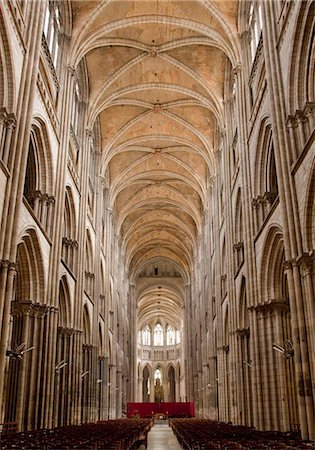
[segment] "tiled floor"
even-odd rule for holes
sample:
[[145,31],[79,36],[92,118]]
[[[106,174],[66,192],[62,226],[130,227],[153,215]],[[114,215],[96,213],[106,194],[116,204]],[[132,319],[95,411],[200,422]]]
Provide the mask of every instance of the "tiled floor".
[[168,421],[157,421],[153,427],[148,434],[148,441],[147,450],[182,450],[182,446],[179,443],[175,435],[172,430],[168,425]]

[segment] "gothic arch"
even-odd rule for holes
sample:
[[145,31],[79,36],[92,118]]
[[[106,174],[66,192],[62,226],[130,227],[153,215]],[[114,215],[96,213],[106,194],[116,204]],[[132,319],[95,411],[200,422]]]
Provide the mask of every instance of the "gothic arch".
[[104,353],[104,340],[103,336],[104,334],[103,328],[101,322],[99,322],[98,331],[98,340],[99,352],[99,356],[103,355]]
[[25,233],[17,247],[17,262],[18,266],[16,280],[16,302],[22,302],[31,301],[36,304],[45,304],[45,279],[42,253],[37,235],[35,229],[28,229]]
[[101,296],[105,296],[105,273],[104,264],[102,260],[100,262],[100,294]]
[[30,141],[30,146],[33,145],[33,150],[36,156],[37,168],[37,180],[36,189],[40,191],[44,194],[52,194],[53,188],[53,167],[51,153],[51,148],[48,136],[47,128],[45,123],[42,118],[38,117],[33,117],[33,123],[31,128]]
[[276,191],[273,192],[277,194],[276,169],[275,166],[272,134],[272,130],[269,121],[269,117],[266,117],[262,120],[258,137],[258,141],[256,155],[256,161],[254,179],[256,182],[254,189],[255,196],[262,196],[266,193],[271,192],[275,187]]
[[33,119],[33,124],[31,128],[27,164],[24,185],[24,197],[45,229],[50,233],[52,222],[52,209],[54,204],[53,189],[53,172],[51,152],[46,126],[42,119],[37,117]]
[[241,190],[239,187],[237,194],[235,209],[234,228],[234,244],[233,249],[234,253],[235,271],[238,271],[244,260],[244,245],[243,224],[242,201],[241,194]]
[[83,309],[83,343],[86,344],[90,344],[92,335],[91,332],[91,321],[90,316],[87,305],[85,302]]
[[264,286],[263,292],[265,296],[262,301],[270,301],[276,299],[281,299],[283,294],[283,284],[284,264],[285,260],[284,251],[283,234],[281,229],[277,226],[271,226],[265,241],[264,250],[261,265],[261,286]]
[[222,299],[226,296],[227,292],[227,270],[226,251],[226,243],[225,236],[224,236],[222,244],[221,257],[220,266],[221,264],[221,269],[220,273],[221,279],[221,297]]
[[239,315],[238,313],[239,319],[239,328],[242,329],[248,328],[249,325],[248,308],[246,290],[246,280],[244,276],[242,276],[240,291],[239,296]]
[[70,327],[71,319],[71,308],[70,295],[69,288],[66,276],[65,275],[61,278],[60,282],[59,299],[59,309],[58,326],[64,328]]
[[237,242],[242,242],[243,240],[243,222],[242,211],[241,192],[241,188],[239,188],[237,192],[237,195],[235,207],[235,217],[234,221],[235,233],[234,241]]
[[94,260],[93,253],[93,249],[91,237],[91,234],[89,230],[87,230],[86,233],[86,257],[85,255],[86,263],[86,270],[91,273],[93,273],[93,264]]
[[148,364],[146,364],[143,369],[142,372],[142,401],[144,402],[148,402],[150,401],[149,394],[149,384],[151,380],[151,372],[150,368]]
[[[33,350],[25,354],[25,359],[19,360],[15,358],[10,358],[6,377],[6,398],[4,406],[5,413],[4,420],[8,422],[18,422],[19,429],[36,428],[40,426],[39,410],[38,405],[40,393],[43,389],[43,366],[40,361],[46,357],[46,335],[48,326],[47,319],[47,308],[45,304],[45,278],[42,254],[36,231],[28,228],[23,234],[17,247],[17,268],[15,296],[11,306],[12,320],[12,326],[10,338],[8,344],[8,349],[15,350],[23,344],[25,349]],[[34,389],[35,383],[32,383],[32,374],[36,374],[38,389]],[[30,411],[28,403],[32,400],[36,406]]]
[[229,345],[229,306],[227,303],[223,313],[223,344],[225,345]]
[[[264,246],[260,278],[261,288],[261,303],[264,307],[259,311],[260,317],[259,332],[265,335],[265,346],[261,349],[263,357],[272,363],[262,368],[262,375],[264,379],[262,386],[263,392],[267,399],[265,407],[270,409],[270,426],[275,428],[277,421],[281,418],[283,429],[288,430],[292,424],[299,423],[297,404],[297,387],[295,379],[295,361],[290,355],[292,343],[292,338],[290,304],[285,268],[285,258],[283,236],[282,230],[276,225],[271,225],[268,231]],[[286,356],[282,355],[275,349],[274,343],[287,350]],[[271,398],[268,392],[270,387],[276,394]],[[277,375],[273,380],[273,374]]]
[[314,2],[310,1],[302,1],[298,6],[300,10],[296,20],[295,36],[292,40],[294,44],[292,48],[291,59],[289,66],[290,68],[290,79],[289,83],[290,89],[289,99],[290,105],[289,107],[290,113],[294,114],[298,110],[303,110],[308,102],[315,102],[315,78],[314,65],[315,61],[314,28],[315,6]]
[[64,237],[74,240],[76,239],[76,214],[75,207],[72,190],[70,186],[68,186],[70,185],[66,186],[65,204],[64,219]]
[[75,273],[77,246],[78,244],[76,238],[77,233],[76,220],[75,206],[72,191],[70,186],[66,186],[65,201],[64,216],[63,227],[62,256],[64,260],[70,269]]
[[7,28],[3,15],[2,10],[2,5],[0,5],[0,108],[4,108],[3,112],[9,113],[13,112],[15,92],[14,87],[14,76],[13,63],[8,35]]
[[167,369],[168,385],[169,383],[168,389],[169,387],[169,396],[168,401],[173,402],[177,401],[176,400],[176,380],[175,369],[173,365],[174,364],[170,364]]
[[90,231],[87,229],[86,233],[85,252],[85,290],[87,295],[92,298],[94,294],[94,258],[93,249]]
[[304,225],[305,223],[304,231],[304,235],[306,247],[306,251],[310,251],[315,249],[315,161],[314,159],[309,183],[308,186],[307,196],[304,217]]

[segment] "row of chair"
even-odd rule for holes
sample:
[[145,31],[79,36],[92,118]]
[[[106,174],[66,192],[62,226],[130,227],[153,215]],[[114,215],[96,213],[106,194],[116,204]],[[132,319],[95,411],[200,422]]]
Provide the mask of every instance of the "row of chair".
[[183,448],[190,450],[270,450],[278,449],[289,450],[303,449],[308,450],[315,450],[315,446],[314,442],[300,440],[298,433],[282,433],[275,431],[259,431],[250,427],[233,425],[229,423],[225,423],[202,419],[172,419],[169,423]]
[[103,422],[85,424],[78,426],[69,426],[50,429],[45,429],[23,432],[12,434],[2,434],[0,437],[0,450],[78,450],[131,450],[137,447],[140,441],[146,442],[146,436],[152,425],[152,421],[145,419],[121,419],[119,420],[111,420]]

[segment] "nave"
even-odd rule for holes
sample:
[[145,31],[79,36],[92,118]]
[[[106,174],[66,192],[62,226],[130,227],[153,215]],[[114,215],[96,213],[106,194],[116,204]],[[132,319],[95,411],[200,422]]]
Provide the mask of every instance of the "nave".
[[[315,76],[315,0],[0,0],[0,430],[11,427],[19,433],[54,433],[69,427],[95,426],[127,417],[129,404],[193,404],[195,417],[255,429],[263,433],[296,433],[303,439],[315,440]],[[154,416],[150,407],[144,419]]]

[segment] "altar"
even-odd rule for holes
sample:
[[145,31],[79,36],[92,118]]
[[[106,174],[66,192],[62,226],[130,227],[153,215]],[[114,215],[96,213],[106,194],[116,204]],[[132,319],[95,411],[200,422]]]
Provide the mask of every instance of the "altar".
[[138,416],[142,418],[155,417],[153,418],[185,417],[194,417],[195,413],[194,406],[194,402],[142,402],[144,403],[136,402],[127,403],[127,416],[129,418]]

